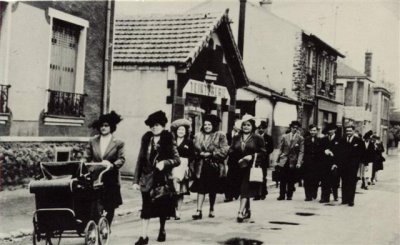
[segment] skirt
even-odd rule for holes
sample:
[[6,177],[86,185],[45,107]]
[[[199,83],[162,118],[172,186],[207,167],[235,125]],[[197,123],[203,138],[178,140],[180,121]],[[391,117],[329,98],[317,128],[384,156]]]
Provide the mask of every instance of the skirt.
[[159,217],[174,217],[175,215],[175,198],[165,198],[161,200],[156,201],[152,201],[150,196],[150,192],[141,192],[142,196],[142,208],[140,217],[143,219],[147,219]]
[[241,184],[240,190],[240,194],[241,198],[249,198],[259,196],[261,196],[262,192],[262,183],[260,182],[251,182],[249,181],[250,177],[250,167],[249,167],[242,169]]
[[220,177],[220,174],[219,169],[217,169],[208,164],[205,164],[202,166],[200,178],[194,180],[193,183],[190,188],[190,191],[193,192],[201,194],[207,194],[212,193],[210,194],[219,193],[224,193],[225,190],[224,179]]

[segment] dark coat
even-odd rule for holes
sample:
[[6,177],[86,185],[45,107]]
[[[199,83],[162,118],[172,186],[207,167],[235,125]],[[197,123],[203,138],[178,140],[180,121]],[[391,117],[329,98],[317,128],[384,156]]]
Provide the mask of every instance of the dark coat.
[[303,174],[306,175],[316,175],[321,171],[322,157],[323,152],[322,139],[317,137],[316,136],[313,143],[312,138],[311,136],[304,139],[304,146],[303,169]]
[[262,136],[265,143],[265,148],[266,152],[263,155],[263,161],[265,161],[266,166],[264,167],[269,167],[270,163],[270,155],[273,151],[274,149],[274,145],[273,138],[269,135],[266,133],[264,133],[260,136]]
[[357,176],[357,171],[359,167],[359,165],[362,160],[362,156],[365,151],[365,145],[364,143],[359,137],[353,136],[351,141],[349,144],[346,137],[342,139],[340,155],[340,163],[339,167],[340,167],[342,173],[353,175]]
[[122,198],[120,190],[120,174],[119,170],[123,165],[125,163],[124,144],[121,140],[117,140],[113,136],[103,156],[101,156],[100,147],[100,135],[98,135],[90,139],[86,153],[87,154],[86,159],[89,162],[101,162],[105,160],[109,161],[113,166],[110,171],[104,174],[103,178],[104,188],[104,194],[103,199],[105,207],[115,208],[122,204]]
[[159,141],[156,146],[157,155],[153,163],[149,161],[148,152],[149,146],[154,135],[150,131],[144,134],[141,141],[141,145],[138,158],[136,165],[134,176],[134,183],[140,184],[142,192],[148,192],[152,188],[154,180],[154,172],[156,169],[155,164],[160,161],[164,161],[165,163],[164,169],[161,171],[169,178],[167,179],[172,179],[171,173],[172,169],[180,164],[179,154],[177,150],[176,144],[171,133],[165,130],[161,133]]
[[364,153],[362,155],[361,163],[367,165],[372,162],[374,161],[376,153],[375,151],[375,147],[373,143],[371,142],[370,141],[367,148],[365,145],[365,140],[364,143]]
[[186,138],[177,146],[177,149],[180,157],[184,158],[188,158],[190,163],[194,158],[194,148],[193,143],[190,139]]
[[[330,136],[328,135],[323,138],[321,143],[322,145],[322,159],[323,165],[322,169],[328,171],[330,171],[331,167],[335,164],[335,165],[339,166],[341,159],[340,155],[342,152],[342,141],[338,134],[335,134],[334,138],[330,141]],[[325,152],[326,150],[330,150],[333,154],[333,156],[328,156]]]

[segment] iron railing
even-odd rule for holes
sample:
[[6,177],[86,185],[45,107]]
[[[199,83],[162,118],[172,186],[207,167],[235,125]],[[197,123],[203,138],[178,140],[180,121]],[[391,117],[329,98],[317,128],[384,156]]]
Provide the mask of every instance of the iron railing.
[[9,97],[8,99],[10,85],[1,85],[0,83],[0,113],[9,113],[8,103]]
[[47,114],[53,115],[66,116],[79,117],[84,116],[84,99],[86,95],[84,94],[65,92],[60,91],[48,90],[49,96],[48,103]]

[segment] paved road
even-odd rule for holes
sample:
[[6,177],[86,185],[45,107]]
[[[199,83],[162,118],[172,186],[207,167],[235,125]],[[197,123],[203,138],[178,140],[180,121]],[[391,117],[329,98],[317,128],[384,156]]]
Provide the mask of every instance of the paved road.
[[[206,208],[204,213],[206,217],[199,221],[192,221],[191,216],[194,211],[193,206],[183,212],[181,221],[168,221],[167,226],[167,240],[163,245],[192,244],[394,244],[400,244],[400,219],[399,215],[400,201],[400,178],[399,156],[389,157],[385,165],[385,169],[380,175],[379,182],[366,191],[358,189],[354,207],[340,205],[339,202],[333,202],[327,205],[323,205],[317,202],[304,202],[304,193],[302,188],[297,188],[292,201],[277,201],[277,190],[273,188],[266,200],[253,202],[252,207],[253,218],[242,224],[236,223],[235,219],[238,207],[238,201],[218,204],[215,211],[217,216],[213,219],[208,218]],[[110,244],[122,245],[134,244],[140,234],[140,222],[138,216],[130,215],[121,219],[114,226]],[[158,220],[152,220],[150,226],[150,244],[157,244],[156,239],[158,232]],[[63,240],[62,244],[82,244],[82,240]],[[27,239],[12,244],[31,244],[31,240]],[[253,243],[240,243],[246,240],[253,240]],[[227,243],[230,241],[236,241],[236,243]]]

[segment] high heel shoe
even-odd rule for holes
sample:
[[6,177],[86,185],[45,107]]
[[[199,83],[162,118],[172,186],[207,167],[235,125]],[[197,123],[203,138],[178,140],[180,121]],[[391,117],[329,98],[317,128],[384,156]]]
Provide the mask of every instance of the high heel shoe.
[[197,210],[195,215],[192,215],[192,217],[195,221],[196,220],[202,219],[202,211],[201,210]]
[[210,218],[214,218],[215,217],[214,212],[215,211],[211,210],[210,209],[208,217]]
[[243,214],[240,212],[238,212],[237,221],[238,223],[242,223],[244,219]]
[[246,210],[243,216],[244,219],[249,219],[251,216],[251,211],[250,210]]
[[159,233],[157,240],[158,242],[162,242],[166,241],[166,234],[165,230],[160,230]]

